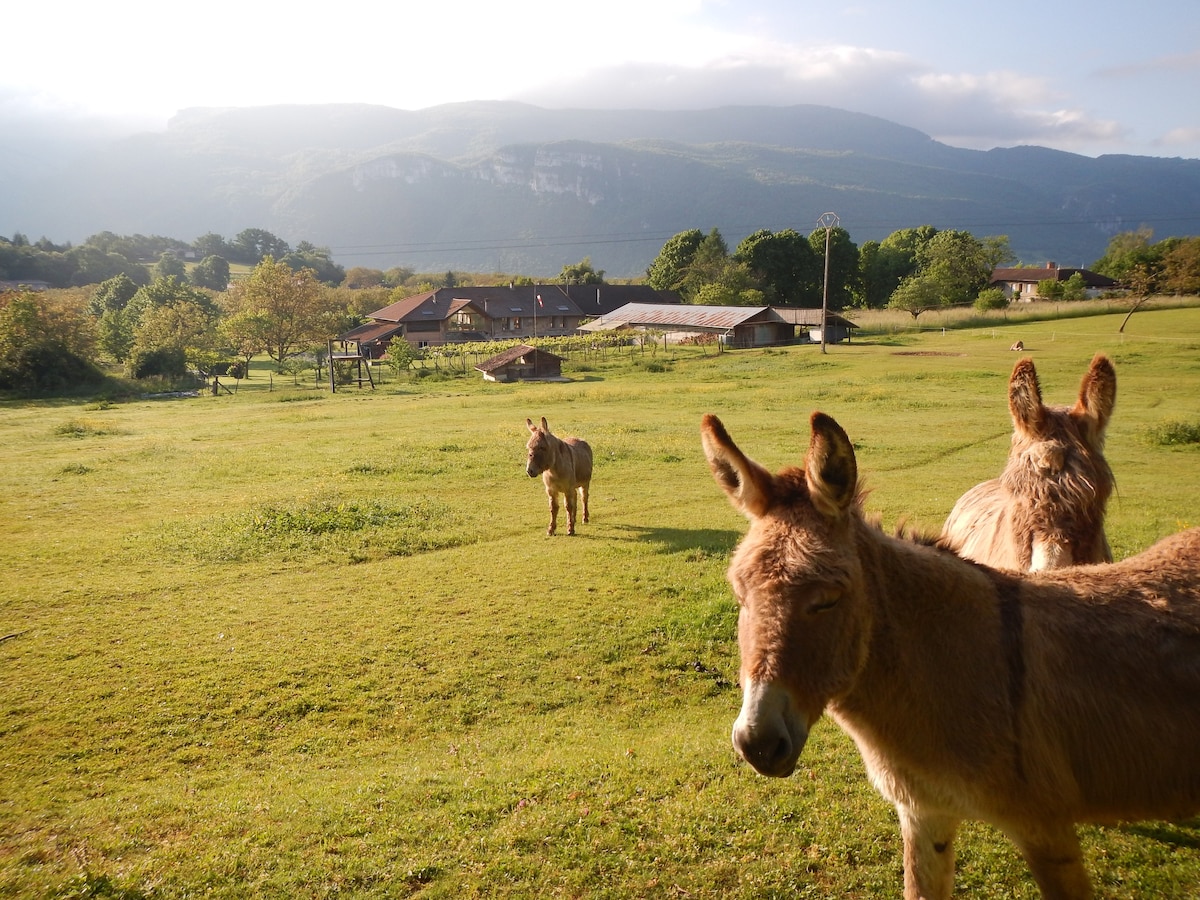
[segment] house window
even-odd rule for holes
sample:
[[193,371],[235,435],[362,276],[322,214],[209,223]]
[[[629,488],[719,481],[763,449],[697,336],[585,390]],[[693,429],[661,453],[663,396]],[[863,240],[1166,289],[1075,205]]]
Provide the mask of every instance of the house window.
[[521,328],[521,321],[520,317],[513,317],[511,320],[512,324],[510,329],[519,331]]

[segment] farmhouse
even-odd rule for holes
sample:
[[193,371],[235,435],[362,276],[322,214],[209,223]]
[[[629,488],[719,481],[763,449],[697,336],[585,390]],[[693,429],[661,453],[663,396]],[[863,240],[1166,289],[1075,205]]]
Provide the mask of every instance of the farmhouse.
[[1006,298],[1013,302],[1031,302],[1038,299],[1038,282],[1046,281],[1065,282],[1077,273],[1081,275],[1088,297],[1094,297],[1105,291],[1117,288],[1118,284],[1115,280],[1085,269],[1061,267],[1052,261],[1041,267],[994,268],[989,284],[1003,290]]
[[[729,307],[694,305],[672,305],[631,303],[582,326],[581,331],[597,331],[626,328],[661,331],[678,341],[695,334],[714,334],[724,345],[741,348],[767,346],[794,342],[797,328],[809,329],[810,340],[815,330],[816,340],[820,340],[821,310],[780,307]],[[839,315],[826,313],[827,341],[849,340],[851,329],[858,326]]]
[[369,358],[380,358],[392,340],[403,337],[416,349],[444,344],[477,341],[523,339],[571,335],[586,318],[597,316],[638,298],[648,298],[665,303],[679,303],[678,295],[639,285],[510,285],[505,286],[443,288],[410,296],[369,314],[370,321],[339,336],[339,340],[356,341]]
[[494,356],[474,367],[478,371],[482,373],[485,380],[500,382],[512,382],[522,380],[562,380],[561,368],[563,357],[528,345],[521,344]]

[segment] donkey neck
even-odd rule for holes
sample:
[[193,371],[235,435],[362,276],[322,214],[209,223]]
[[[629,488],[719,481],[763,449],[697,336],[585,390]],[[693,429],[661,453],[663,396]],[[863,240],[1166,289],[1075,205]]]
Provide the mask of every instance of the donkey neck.
[[868,660],[850,690],[830,704],[830,710],[861,745],[887,746],[893,758],[961,763],[964,758],[980,761],[995,753],[959,724],[999,710],[1007,718],[1020,704],[1023,687],[1022,612],[1014,579],[967,562],[949,552],[887,535],[860,521],[855,536],[863,572],[863,600],[871,609]]

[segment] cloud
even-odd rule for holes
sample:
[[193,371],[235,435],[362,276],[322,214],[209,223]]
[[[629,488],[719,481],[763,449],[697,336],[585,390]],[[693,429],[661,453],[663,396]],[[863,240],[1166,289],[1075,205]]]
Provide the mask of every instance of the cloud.
[[1189,73],[1200,71],[1200,49],[1189,54],[1174,54],[1122,65],[1105,67],[1098,71],[1099,75],[1112,78],[1127,78],[1168,73]]
[[1173,129],[1154,141],[1153,145],[1165,148],[1200,145],[1200,126],[1193,126]]
[[514,98],[549,107],[687,109],[746,104],[773,105],[818,104],[879,116],[920,130],[949,144],[980,148],[1030,143],[1069,148],[1123,140],[1127,131],[1113,121],[1099,119],[1066,104],[1067,98],[1052,89],[1046,80],[1002,70],[979,74],[939,72],[904,53],[843,45],[799,47],[759,43],[749,52],[726,54],[698,65],[632,64],[586,70],[554,84],[520,91]]

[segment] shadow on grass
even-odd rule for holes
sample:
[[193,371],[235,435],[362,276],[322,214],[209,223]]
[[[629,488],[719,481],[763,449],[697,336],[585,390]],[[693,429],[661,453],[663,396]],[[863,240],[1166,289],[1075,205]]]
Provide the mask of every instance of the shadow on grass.
[[699,551],[707,555],[721,556],[728,555],[741,537],[741,533],[732,530],[659,528],[628,525],[615,526],[615,531],[627,534],[631,540],[647,543],[662,544],[665,553]]
[[1143,823],[1121,826],[1121,830],[1127,833],[1152,839],[1173,847],[1182,848],[1200,849],[1200,817],[1178,822],[1159,822]]

